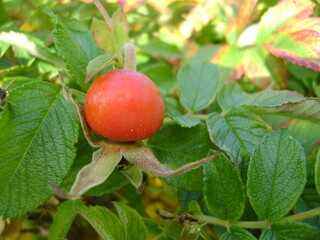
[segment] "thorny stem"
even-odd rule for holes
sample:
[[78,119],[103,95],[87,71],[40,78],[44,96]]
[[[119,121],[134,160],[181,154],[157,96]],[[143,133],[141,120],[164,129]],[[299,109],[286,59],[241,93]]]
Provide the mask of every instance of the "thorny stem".
[[110,28],[108,29],[112,29],[112,21],[104,7],[99,0],[94,0],[94,3],[100,12],[103,16],[107,25]]
[[[231,223],[227,221],[214,217],[203,215],[198,215],[194,217],[201,222],[205,222],[207,223],[219,225],[227,227],[236,226],[251,229],[270,228],[271,224],[270,222],[266,221],[240,221],[236,223]],[[303,220],[304,219],[313,217],[318,216],[320,215],[320,207],[308,211],[289,216],[281,219],[280,222],[283,221]]]

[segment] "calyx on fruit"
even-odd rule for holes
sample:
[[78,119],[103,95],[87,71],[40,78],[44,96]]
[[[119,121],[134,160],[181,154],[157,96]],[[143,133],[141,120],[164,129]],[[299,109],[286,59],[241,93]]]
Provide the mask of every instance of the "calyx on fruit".
[[154,155],[151,150],[141,142],[119,143],[115,143],[109,142],[104,139],[98,139],[92,134],[92,130],[89,128],[84,116],[82,107],[74,101],[68,88],[64,83],[62,75],[60,75],[66,100],[75,106],[81,122],[82,128],[87,139],[91,146],[96,147],[100,149],[93,153],[92,162],[81,169],[78,174],[70,192],[65,192],[54,185],[54,191],[60,196],[73,199],[78,198],[89,189],[102,183],[109,177],[112,172],[119,164],[123,157],[130,163],[135,165],[135,175],[140,179],[140,183],[130,177],[134,177],[129,171],[124,175],[128,176],[130,181],[138,188],[142,183],[141,171],[157,176],[170,177],[179,175],[196,168],[214,159],[220,152],[215,152],[212,156],[187,164],[175,170],[169,168],[161,164]]

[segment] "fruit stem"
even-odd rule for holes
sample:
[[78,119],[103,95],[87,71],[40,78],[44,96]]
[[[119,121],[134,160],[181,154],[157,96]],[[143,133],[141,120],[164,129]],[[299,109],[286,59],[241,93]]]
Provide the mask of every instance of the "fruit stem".
[[134,45],[130,43],[126,43],[123,48],[124,56],[124,69],[134,71],[136,71],[136,53]]

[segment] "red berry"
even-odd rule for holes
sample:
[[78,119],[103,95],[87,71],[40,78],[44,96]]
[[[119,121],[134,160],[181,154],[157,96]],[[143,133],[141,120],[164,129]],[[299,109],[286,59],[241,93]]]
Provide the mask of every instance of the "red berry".
[[161,126],[164,118],[164,102],[160,92],[156,85],[147,77],[141,73],[127,70],[112,70],[98,77],[90,87],[86,95],[84,106],[85,117],[90,127],[99,134],[113,141],[120,142],[136,141],[148,138],[155,134]]

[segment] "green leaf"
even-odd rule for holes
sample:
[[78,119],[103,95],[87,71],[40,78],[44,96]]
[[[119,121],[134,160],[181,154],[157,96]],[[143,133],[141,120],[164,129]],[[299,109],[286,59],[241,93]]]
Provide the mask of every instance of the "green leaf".
[[220,239],[223,240],[256,240],[256,238],[247,230],[240,227],[234,226],[235,227],[231,227],[228,232],[226,232],[222,235]]
[[204,194],[206,205],[212,214],[217,217],[221,219],[226,220],[232,223],[236,222],[239,220],[243,213],[245,206],[246,197],[244,187],[239,172],[228,158],[221,152],[213,161],[208,163],[204,165],[203,169],[204,179]]
[[312,122],[308,120],[294,119],[290,121],[289,120],[289,125],[287,127],[293,137],[295,138],[301,143],[305,150],[305,153],[308,154],[313,147],[314,147],[316,143],[320,141],[320,123],[318,122]]
[[242,90],[241,86],[236,83],[228,83],[220,90],[217,96],[218,101],[220,106],[224,109],[229,109],[233,107],[246,105],[265,106],[273,106],[292,101],[297,101],[303,99],[303,96],[296,92],[284,90],[264,90],[253,94],[249,94]]
[[259,240],[280,240],[276,235],[271,229],[264,229],[261,234]]
[[170,114],[169,113],[169,117],[179,124],[181,126],[186,128],[190,128],[198,125],[201,124],[201,121],[198,119],[191,117],[187,115],[181,115],[173,116]]
[[291,221],[282,221],[284,222],[280,222],[272,224],[271,228],[279,239],[292,240],[311,240],[320,239],[320,230],[317,228],[313,227],[308,224],[299,222]]
[[126,16],[122,9],[120,8],[118,8],[118,10],[114,12],[112,16],[113,28],[113,40],[115,49],[117,52],[121,52],[122,48],[123,48],[124,44],[129,43],[129,38],[128,36],[129,28]]
[[54,40],[55,46],[58,52],[63,59],[66,64],[67,68],[69,72],[73,77],[74,81],[80,86],[82,90],[86,90],[89,85],[85,85],[86,69],[88,62],[102,53],[95,45],[91,34],[82,23],[74,19],[62,20],[50,10],[51,9],[46,8],[47,14],[54,19],[55,23],[54,28]]
[[86,74],[85,81],[86,82],[90,81],[98,72],[102,70],[106,67],[112,63],[112,56],[108,55],[99,55],[88,63],[86,70]]
[[320,149],[317,155],[317,159],[315,167],[315,183],[317,190],[320,196]]
[[288,212],[293,206],[302,192],[306,181],[306,158],[304,154],[304,151],[300,143],[292,137],[286,129],[278,129],[277,131],[271,132],[265,136],[257,147],[250,161],[248,172],[247,191],[250,201],[255,211],[261,219],[267,219],[271,222],[275,222],[288,213]]
[[99,234],[103,239],[108,240],[113,240],[126,239],[125,236],[125,229],[122,222],[120,220],[113,212],[106,208],[101,206],[91,206],[87,207],[85,206],[81,206],[77,208],[77,212],[89,222],[92,226]]
[[51,63],[63,69],[65,69],[65,65],[60,57],[56,54],[50,51],[49,51],[44,42],[28,33],[23,32],[15,30],[6,29],[2,29],[0,33],[0,42],[13,46],[17,47],[22,49],[28,53],[36,57]]
[[[172,167],[176,166],[177,167],[206,157],[210,149],[214,147],[209,138],[205,125],[201,124],[191,128],[183,128],[177,125],[168,125],[163,127],[153,136],[149,139],[148,144],[152,149],[155,155],[160,162]],[[181,189],[193,191],[201,191],[203,186],[203,181],[202,166],[196,169],[176,177],[164,178],[165,181]],[[194,179],[191,182],[190,179]]]
[[287,116],[294,118],[305,119],[305,120],[314,121],[320,121],[320,98],[305,98],[298,101],[287,102],[279,105],[271,106],[246,106],[246,108],[250,109],[250,110],[259,114],[277,114]]
[[1,158],[0,159],[0,213],[4,218],[9,217],[13,219],[35,209],[39,205],[43,203],[52,193],[50,182],[59,186],[72,164],[76,152],[74,146],[78,138],[78,119],[73,106],[66,102],[62,93],[61,87],[57,85],[37,81],[24,84],[10,92],[9,99],[13,104],[9,105],[5,111],[9,112],[9,121],[5,124],[1,124],[0,145]]
[[197,112],[204,109],[210,105],[213,101],[217,91],[220,83],[218,69],[216,65],[209,63],[207,64],[193,63],[184,65],[178,72],[178,78],[180,86],[181,91],[180,100],[183,106],[188,109],[194,112]]
[[106,22],[102,20],[100,20],[94,17],[92,21],[91,30],[93,35],[94,41],[99,48],[103,50],[108,55],[113,55],[115,50],[114,51],[113,38],[112,31],[110,26],[108,26]]
[[124,239],[129,240],[143,239],[147,239],[147,229],[141,217],[136,210],[129,207],[122,203],[118,202],[114,202],[115,207],[124,227],[124,231],[125,237]]
[[207,125],[211,140],[215,144],[221,149],[227,152],[232,158],[234,162],[241,163],[244,159],[249,158],[255,147],[260,141],[264,135],[268,133],[272,128],[258,116],[251,112],[245,109],[241,108],[234,108],[229,111],[225,116],[221,116],[220,114],[216,113],[211,113],[207,120]]
[[77,214],[75,210],[77,207],[85,205],[84,204],[84,202],[80,200],[75,200],[73,201],[70,200],[63,202],[58,208],[52,224],[51,223],[48,239],[50,240],[65,239],[72,223]]
[[171,45],[167,43],[163,42],[156,38],[154,38],[147,42],[147,44],[138,46],[145,52],[153,56],[154,57],[162,57],[168,59],[176,59],[181,57],[181,55],[180,51],[175,45]]

